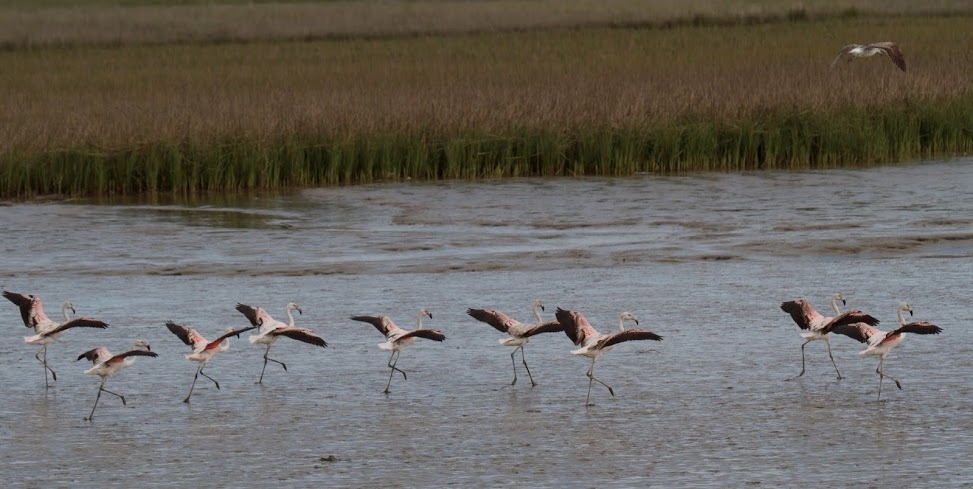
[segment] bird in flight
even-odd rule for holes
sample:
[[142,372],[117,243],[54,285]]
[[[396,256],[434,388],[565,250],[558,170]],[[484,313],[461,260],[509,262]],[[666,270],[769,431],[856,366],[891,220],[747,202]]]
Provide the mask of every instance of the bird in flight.
[[868,44],[850,44],[840,49],[829,67],[833,69],[839,60],[846,56],[849,62],[855,58],[871,57],[877,54],[883,54],[889,58],[896,66],[904,72],[906,71],[906,65],[905,60],[896,42],[887,41]]

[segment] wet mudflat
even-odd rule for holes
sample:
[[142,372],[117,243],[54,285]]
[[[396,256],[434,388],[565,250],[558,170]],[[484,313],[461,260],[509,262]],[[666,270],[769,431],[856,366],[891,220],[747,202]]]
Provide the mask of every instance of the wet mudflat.
[[[973,260],[973,161],[956,160],[861,170],[649,177],[398,184],[308,190],[287,195],[103,204],[81,201],[0,206],[5,232],[0,250],[0,287],[41,296],[51,317],[70,299],[79,313],[107,320],[112,328],[69,332],[49,349],[48,359],[59,377],[48,390],[13,303],[0,307],[5,340],[0,341],[0,476],[35,487],[199,484],[262,488],[270,484],[360,486],[645,486],[834,484],[864,486],[973,486],[973,417],[973,336],[970,332]],[[664,341],[621,344],[597,363],[597,376],[615,387],[616,397],[595,384],[592,408],[583,408],[589,361],[569,354],[574,347],[562,333],[534,337],[525,350],[537,386],[532,389],[522,368],[513,387],[509,350],[497,344],[502,334],[464,314],[467,307],[491,307],[526,320],[533,297],[549,306],[581,310],[600,330],[614,329],[619,312],[631,311]],[[876,402],[877,359],[860,357],[861,344],[838,336],[831,341],[844,380],[837,381],[823,342],[807,344],[808,373],[800,380],[784,381],[800,371],[800,331],[778,307],[781,301],[806,296],[823,313],[834,290],[893,328],[897,303],[908,299],[919,318],[944,327],[942,336],[910,336],[886,361],[885,370],[903,381],[902,391],[885,382],[880,403]],[[165,319],[193,326],[210,338],[247,320],[233,309],[237,302],[264,306],[280,320],[288,300],[302,305],[297,324],[315,329],[330,343],[326,350],[283,339],[270,350],[289,370],[270,364],[263,385],[256,385],[263,349],[238,338],[205,369],[223,388],[201,378],[189,406],[182,403],[197,365],[182,358],[189,350],[164,328]],[[400,356],[408,381],[397,375],[385,396],[388,354],[375,346],[383,339],[373,327],[347,319],[357,314],[389,314],[402,327],[412,328],[420,306],[434,311],[423,325],[444,331],[446,343],[416,342]],[[82,421],[93,403],[99,379],[80,373],[90,365],[73,359],[99,344],[121,352],[138,336],[150,342],[158,358],[142,358],[105,385],[127,397],[128,407],[105,395],[92,422]]]

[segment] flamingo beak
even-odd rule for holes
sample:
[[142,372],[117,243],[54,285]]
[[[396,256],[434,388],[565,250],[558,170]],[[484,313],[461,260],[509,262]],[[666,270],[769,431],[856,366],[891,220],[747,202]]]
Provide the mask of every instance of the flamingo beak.
[[301,314],[302,316],[303,312],[302,311],[299,307],[295,309],[300,313],[298,314]]
[[842,305],[845,305],[846,307],[846,303],[847,304],[845,299],[842,299]]

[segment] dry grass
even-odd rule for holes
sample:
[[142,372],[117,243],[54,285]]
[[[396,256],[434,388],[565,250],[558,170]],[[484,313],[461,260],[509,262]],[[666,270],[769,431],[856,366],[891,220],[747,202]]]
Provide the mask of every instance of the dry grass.
[[801,1],[755,0],[398,0],[278,2],[231,0],[57,0],[7,0],[0,3],[0,48],[17,49],[53,46],[102,45],[112,46],[138,44],[309,40],[493,32],[599,26],[643,26],[704,25],[771,22],[786,19],[810,19],[855,15],[871,17],[925,14],[973,13],[973,4],[965,0],[807,0]]
[[[148,45],[0,51],[0,87],[0,196],[64,191],[72,193],[346,183],[383,178],[585,173],[622,174],[641,171],[864,163],[968,150],[972,134],[973,94],[969,75],[973,70],[973,30],[967,17],[885,18],[877,20],[856,17],[823,21],[650,29],[586,29],[333,41],[190,45]],[[874,58],[826,69],[836,49],[850,42],[898,39],[910,66],[904,74],[885,59]]]

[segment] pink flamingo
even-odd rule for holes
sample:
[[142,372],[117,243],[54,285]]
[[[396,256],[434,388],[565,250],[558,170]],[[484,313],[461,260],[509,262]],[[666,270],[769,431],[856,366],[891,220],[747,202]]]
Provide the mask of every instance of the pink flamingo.
[[171,321],[167,321],[166,325],[168,329],[187,345],[193,348],[193,353],[185,356],[187,360],[200,362],[188,395],[183,401],[188,404],[199,374],[213,381],[217,389],[220,389],[219,383],[202,371],[206,364],[217,354],[229,350],[229,337],[234,336],[239,337],[240,333],[257,328],[253,326],[239,329],[227,328],[223,335],[212,341],[207,340],[193,328],[179,325]]
[[261,384],[268,361],[278,363],[287,371],[286,363],[268,357],[269,350],[280,337],[286,337],[316,346],[327,347],[327,343],[321,337],[311,330],[306,328],[299,328],[295,326],[295,320],[290,311],[295,310],[302,314],[300,307],[295,302],[290,302],[285,307],[285,312],[289,319],[289,325],[274,319],[262,308],[237,303],[236,309],[247,317],[252,326],[258,327],[258,334],[249,336],[248,340],[252,344],[258,343],[267,345],[263,358],[264,364],[257,384]]
[[403,375],[403,379],[407,380],[406,372],[396,367],[398,357],[403,349],[413,343],[416,337],[441,342],[445,340],[445,336],[441,331],[433,329],[423,329],[422,318],[427,317],[432,318],[431,312],[427,309],[421,309],[417,316],[417,329],[410,332],[399,327],[387,316],[357,316],[351,317],[352,320],[366,322],[371,324],[386,337],[386,341],[377,345],[380,349],[392,351],[388,364],[391,370],[388,383],[383,393],[388,394],[392,377],[395,371],[399,371]]
[[63,302],[61,310],[65,321],[59,324],[47,317],[44,311],[41,299],[37,296],[3,291],[2,295],[20,308],[23,321],[26,327],[34,329],[35,335],[23,337],[25,341],[29,344],[42,346],[34,356],[45,368],[45,386],[50,387],[47,377],[47,371],[50,371],[52,379],[56,381],[56,373],[48,364],[46,358],[47,349],[49,345],[65,334],[66,330],[77,327],[108,328],[108,323],[88,317],[83,317],[72,319],[68,316],[67,310],[71,309],[72,313],[76,313],[72,302]]
[[838,380],[843,379],[834,360],[830,346],[830,331],[837,326],[861,322],[873,326],[878,324],[879,320],[858,310],[854,310],[841,314],[836,301],[841,301],[843,305],[847,303],[841,292],[836,292],[832,297],[831,305],[836,317],[826,317],[815,310],[809,301],[802,299],[782,303],[780,307],[785,312],[789,313],[796,324],[804,331],[800,335],[807,340],[801,345],[802,359],[802,370],[798,375],[786,380],[792,380],[802,376],[805,372],[805,345],[815,340],[824,340],[827,346],[829,355],[836,371]]
[[835,333],[842,334],[869,345],[865,350],[859,352],[860,355],[881,357],[876,371],[880,377],[880,381],[878,389],[878,400],[881,400],[881,388],[883,378],[887,377],[894,381],[898,388],[902,389],[900,381],[884,373],[882,367],[884,360],[892,350],[902,343],[906,333],[922,334],[923,335],[942,333],[942,328],[925,321],[906,323],[902,313],[907,310],[911,316],[913,312],[911,307],[908,303],[902,302],[897,309],[897,313],[899,321],[899,327],[889,332],[883,331],[863,323],[838,326],[831,330]]
[[537,323],[522,323],[497,310],[487,309],[468,309],[467,313],[472,317],[493,327],[501,332],[507,333],[508,337],[499,340],[500,345],[516,347],[510,355],[512,363],[514,376],[510,385],[515,385],[517,381],[515,354],[519,350],[522,356],[522,362],[531,382],[532,387],[538,385],[532,377],[524,355],[524,347],[528,342],[531,336],[542,333],[563,331],[563,327],[558,320],[543,322],[538,309],[544,310],[544,306],[538,298],[532,301],[531,308]]
[[94,405],[89,416],[83,419],[91,421],[102,392],[109,393],[121,399],[122,403],[126,405],[124,396],[108,390],[103,387],[107,379],[122,369],[130,366],[135,363],[135,356],[158,357],[157,353],[150,351],[150,345],[143,340],[139,339],[134,342],[132,350],[117,354],[112,354],[106,347],[99,347],[83,353],[76,360],[86,359],[92,362],[94,366],[84,371],[85,374],[99,375],[102,379]]

